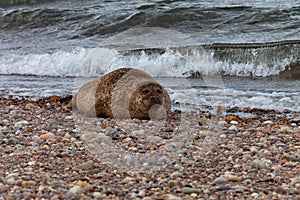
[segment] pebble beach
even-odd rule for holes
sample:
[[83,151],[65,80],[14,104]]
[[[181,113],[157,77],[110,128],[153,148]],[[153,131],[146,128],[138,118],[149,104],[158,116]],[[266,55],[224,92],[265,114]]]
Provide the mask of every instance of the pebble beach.
[[220,109],[217,115],[199,111],[193,112],[187,115],[179,112],[174,112],[170,120],[160,122],[133,120],[118,121],[111,119],[95,119],[78,116],[75,111],[64,110],[71,97],[64,97],[52,96],[34,101],[28,98],[0,97],[0,156],[0,199],[136,199],[147,200],[154,199],[169,200],[192,199],[300,199],[300,122],[299,113],[291,111],[282,111],[242,108]]

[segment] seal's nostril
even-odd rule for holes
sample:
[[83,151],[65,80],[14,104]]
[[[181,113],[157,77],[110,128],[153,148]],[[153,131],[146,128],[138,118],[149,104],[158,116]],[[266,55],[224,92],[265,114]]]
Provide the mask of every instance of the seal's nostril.
[[156,104],[159,103],[159,98],[157,97],[153,97],[152,96],[151,101]]

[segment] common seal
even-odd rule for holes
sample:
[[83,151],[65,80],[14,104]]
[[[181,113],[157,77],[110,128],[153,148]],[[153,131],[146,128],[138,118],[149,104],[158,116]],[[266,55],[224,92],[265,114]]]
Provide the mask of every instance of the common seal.
[[143,71],[131,68],[120,68],[82,86],[72,100],[72,106],[80,113],[87,116],[94,117],[117,118],[156,119],[165,119],[169,115],[171,107],[170,98],[167,92],[161,85],[157,83],[153,77]]

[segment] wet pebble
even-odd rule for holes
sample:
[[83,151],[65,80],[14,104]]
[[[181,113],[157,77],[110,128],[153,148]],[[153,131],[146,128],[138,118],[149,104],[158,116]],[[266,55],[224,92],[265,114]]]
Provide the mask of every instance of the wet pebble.
[[181,190],[183,194],[190,194],[194,193],[199,194],[201,193],[201,191],[195,188],[187,187],[183,187],[185,188],[181,188],[183,189]]
[[78,169],[84,170],[93,169],[95,165],[93,161],[88,161],[83,163],[82,163],[76,166],[77,170]]
[[162,199],[165,200],[179,200],[183,199],[179,197],[171,194],[164,194],[163,196],[162,194]]

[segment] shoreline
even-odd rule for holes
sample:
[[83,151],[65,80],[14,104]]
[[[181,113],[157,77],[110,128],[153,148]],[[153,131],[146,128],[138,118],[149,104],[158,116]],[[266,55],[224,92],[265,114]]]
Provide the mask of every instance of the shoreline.
[[[169,121],[156,123],[152,121],[99,119],[87,118],[77,115],[75,111],[66,111],[62,108],[68,103],[70,97],[65,98],[53,96],[35,101],[28,99],[22,99],[0,97],[0,134],[1,142],[0,151],[1,157],[0,170],[0,197],[8,199],[28,198],[63,199],[74,199],[78,198],[91,199],[199,199],[207,198],[254,199],[296,199],[300,197],[300,178],[299,174],[300,166],[300,126],[299,113],[291,111],[281,112],[270,110],[239,108],[230,108],[225,116],[217,116],[204,112],[186,114],[181,112],[181,121],[175,117]],[[250,117],[243,117],[241,113],[251,113]],[[127,154],[133,157],[126,158]]]

